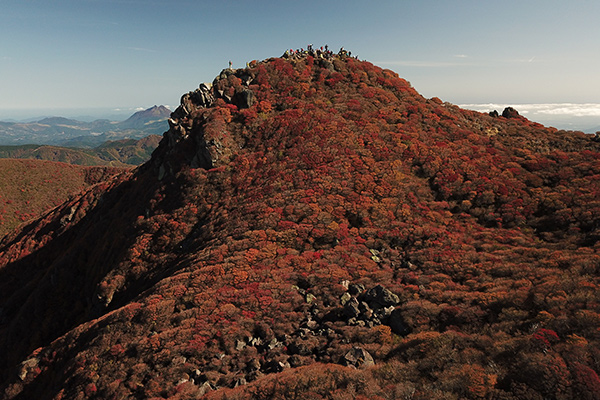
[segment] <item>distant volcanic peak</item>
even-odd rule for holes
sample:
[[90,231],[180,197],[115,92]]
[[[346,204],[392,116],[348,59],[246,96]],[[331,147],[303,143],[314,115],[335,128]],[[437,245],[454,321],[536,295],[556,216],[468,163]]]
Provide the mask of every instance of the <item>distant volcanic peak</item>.
[[167,119],[170,116],[171,112],[169,109],[163,106],[155,106],[145,110],[139,111],[130,116],[127,120],[119,123],[120,127],[125,128],[140,128],[150,122]]
[[163,117],[167,116],[172,112],[168,108],[162,105],[156,106],[158,105],[154,105],[153,107],[148,108],[148,109],[137,112],[136,114],[142,114],[156,116]]

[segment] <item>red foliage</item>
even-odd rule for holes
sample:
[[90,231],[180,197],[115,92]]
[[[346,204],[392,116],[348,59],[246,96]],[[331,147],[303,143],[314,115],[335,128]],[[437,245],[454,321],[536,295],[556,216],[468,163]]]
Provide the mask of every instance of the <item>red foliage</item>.
[[[0,244],[0,321],[0,368],[2,387],[7,398],[42,396],[48,388],[98,397],[249,398],[516,398],[592,398],[597,388],[598,333],[600,328],[599,225],[600,167],[597,144],[584,136],[537,126],[522,118],[495,118],[422,97],[394,73],[341,54],[337,56],[300,56],[256,62],[246,69],[224,71],[214,83],[215,104],[189,112],[165,137],[151,161],[131,174],[94,187]],[[373,358],[374,366],[356,370],[345,356],[364,352]],[[197,168],[202,151],[210,153],[210,166]],[[354,367],[369,364],[365,355]],[[25,380],[16,379],[24,367]]]

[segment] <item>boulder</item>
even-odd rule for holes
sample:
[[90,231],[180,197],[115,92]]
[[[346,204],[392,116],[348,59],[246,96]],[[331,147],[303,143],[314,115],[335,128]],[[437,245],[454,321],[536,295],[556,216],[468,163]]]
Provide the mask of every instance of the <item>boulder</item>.
[[232,101],[233,105],[234,104],[240,109],[246,108],[250,108],[256,101],[256,97],[253,91],[249,89],[244,89],[234,94]]
[[352,296],[348,292],[344,292],[340,299],[341,304],[344,305],[350,300],[351,300]]
[[376,310],[380,308],[392,306],[396,305],[400,302],[399,297],[387,289],[380,285],[378,285],[373,288],[368,290],[364,295],[364,299],[369,305],[372,309]]
[[507,118],[515,118],[519,117],[519,115],[518,111],[511,107],[507,107],[503,110],[502,115],[502,117]]
[[365,286],[361,284],[350,284],[348,290],[350,294],[351,295],[356,296],[360,294],[365,290]]
[[360,347],[354,347],[344,355],[341,361],[341,364],[347,366],[358,368],[366,368],[375,364],[375,363],[371,355],[367,351]]
[[345,303],[343,311],[345,315],[349,318],[359,317],[360,313],[359,303],[356,298],[352,298]]

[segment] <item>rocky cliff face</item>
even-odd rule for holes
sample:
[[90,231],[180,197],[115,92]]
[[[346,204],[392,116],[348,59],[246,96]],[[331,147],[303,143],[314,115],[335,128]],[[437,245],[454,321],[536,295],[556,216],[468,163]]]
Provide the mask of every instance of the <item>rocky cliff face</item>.
[[212,82],[184,95],[153,158],[138,169],[95,186],[0,242],[0,387],[6,399],[121,398],[223,399],[228,398],[503,398],[594,398],[598,388],[600,282],[598,275],[600,144],[583,134],[561,132],[529,122],[516,114],[491,116],[464,110],[436,98],[425,99],[394,73],[348,56],[311,51],[250,63],[246,69],[225,70]]
[[[256,84],[252,72],[248,70],[236,70],[226,69],[211,83],[201,83],[199,88],[182,96],[180,105],[171,115],[169,122],[169,129],[165,134],[165,141],[157,153],[159,174],[159,179],[163,179],[166,174],[172,174],[179,165],[188,165],[194,168],[202,168],[209,169],[219,164],[224,165],[239,144],[234,142],[225,130],[207,132],[205,128],[211,116],[211,108],[217,100],[238,109],[246,109],[252,106],[255,102],[256,97],[249,85]],[[186,147],[185,153],[177,153],[176,147]],[[173,152],[176,160],[168,161],[169,155]],[[229,86],[230,81],[237,83],[233,87]]]

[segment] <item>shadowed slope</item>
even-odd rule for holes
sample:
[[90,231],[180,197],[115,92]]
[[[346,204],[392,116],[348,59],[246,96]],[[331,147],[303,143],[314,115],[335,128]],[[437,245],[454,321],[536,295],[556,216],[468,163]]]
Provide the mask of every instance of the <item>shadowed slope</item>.
[[48,211],[88,187],[124,170],[123,168],[105,167],[80,167],[57,162],[34,160],[0,159],[0,237],[24,222],[29,221]]

